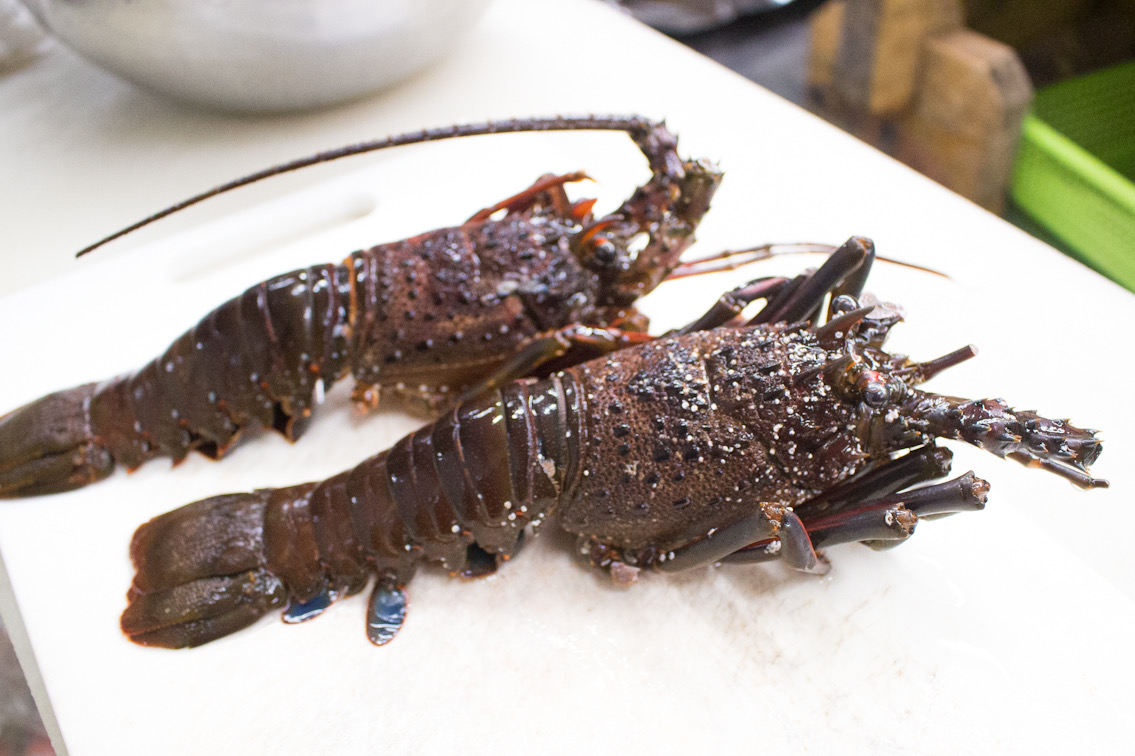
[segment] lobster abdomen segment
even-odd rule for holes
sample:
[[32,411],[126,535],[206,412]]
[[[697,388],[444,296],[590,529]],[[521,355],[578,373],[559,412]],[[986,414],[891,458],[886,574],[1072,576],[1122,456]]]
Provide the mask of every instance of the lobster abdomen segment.
[[350,273],[344,266],[322,265],[278,276],[255,286],[211,312],[199,324],[173,343],[167,352],[122,382],[121,388],[140,422],[136,428],[143,441],[154,438],[162,452],[178,460],[192,447],[220,455],[243,426],[254,423],[277,428],[293,438],[299,431],[294,424],[309,413],[318,380],[330,383],[342,375],[349,356],[347,339],[350,313]]
[[464,572],[478,555],[505,558],[514,551],[524,526],[541,522],[574,487],[580,474],[578,445],[583,424],[583,395],[570,372],[537,382],[519,382],[461,407],[352,469],[322,482],[207,498],[156,518],[137,530],[130,550],[137,572],[122,619],[122,630],[138,643],[171,647],[200,645],[247,625],[272,609],[304,604],[325,593],[330,599],[362,590],[372,572],[404,584],[421,560],[438,561],[454,573]]
[[109,475],[118,463],[132,469],[160,455],[181,461],[193,448],[214,458],[223,455],[245,426],[256,424],[277,429],[294,439],[302,430],[297,423],[310,413],[318,382],[330,383],[342,375],[348,362],[351,291],[350,270],[344,266],[321,265],[285,274],[261,283],[215,309],[177,340],[160,356],[130,375],[51,394],[0,419],[0,496],[23,496],[75,489]]

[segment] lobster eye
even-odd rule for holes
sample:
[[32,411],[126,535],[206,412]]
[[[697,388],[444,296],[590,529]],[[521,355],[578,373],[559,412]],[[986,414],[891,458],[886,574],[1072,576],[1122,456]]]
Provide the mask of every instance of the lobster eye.
[[839,315],[847,313],[858,309],[859,305],[856,299],[849,295],[840,295],[833,300],[829,308],[833,317]]
[[863,401],[869,406],[873,408],[880,408],[884,406],[888,403],[890,396],[890,392],[886,384],[881,381],[869,381],[863,388],[861,393]]
[[605,237],[596,241],[592,247],[592,254],[595,261],[600,267],[611,267],[618,261],[618,251],[614,244]]

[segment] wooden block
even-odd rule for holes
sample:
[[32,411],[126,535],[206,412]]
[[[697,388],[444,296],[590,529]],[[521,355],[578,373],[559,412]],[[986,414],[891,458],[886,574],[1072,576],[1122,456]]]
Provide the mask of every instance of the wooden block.
[[1033,96],[1033,89],[1027,73],[1014,49],[979,33],[963,29],[927,41],[925,48],[925,63],[914,108],[924,120],[939,124],[948,130],[978,137],[990,132],[1011,129],[1019,131],[1020,121]]
[[924,41],[929,37],[963,26],[963,13],[959,0],[846,0],[840,44],[833,73],[833,87],[842,101],[876,116],[893,116],[904,110],[911,100],[918,78]]
[[839,50],[846,0],[829,0],[811,14],[809,19],[810,39],[810,50],[807,82],[810,90],[822,93],[827,91],[831,86],[836,58]]
[[926,42],[925,64],[911,113],[899,120],[896,157],[919,171],[986,208],[999,213],[1010,178],[1022,121],[1033,94],[1032,86],[1017,55],[1012,48],[972,31],[958,30]]

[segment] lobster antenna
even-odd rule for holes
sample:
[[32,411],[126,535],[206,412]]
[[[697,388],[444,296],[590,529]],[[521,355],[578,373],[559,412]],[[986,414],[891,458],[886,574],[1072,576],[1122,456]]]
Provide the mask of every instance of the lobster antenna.
[[[820,254],[829,255],[838,248],[829,244],[805,242],[794,243],[769,243],[737,250],[726,250],[698,258],[682,261],[668,277],[667,281],[693,276],[737,269],[752,263],[776,256],[803,254]],[[876,255],[875,260],[928,273],[949,279],[948,274],[934,269],[898,259]]]
[[654,170],[659,169],[658,160],[664,160],[663,152],[673,145],[654,145],[649,138],[652,132],[663,125],[640,116],[596,115],[585,115],[491,121],[423,130],[350,145],[318,153],[256,172],[206,191],[169,207],[112,234],[79,251],[75,257],[80,257],[108,243],[145,226],[212,197],[274,176],[347,157],[395,147],[470,136],[524,132],[586,130],[627,132],[645,154]]

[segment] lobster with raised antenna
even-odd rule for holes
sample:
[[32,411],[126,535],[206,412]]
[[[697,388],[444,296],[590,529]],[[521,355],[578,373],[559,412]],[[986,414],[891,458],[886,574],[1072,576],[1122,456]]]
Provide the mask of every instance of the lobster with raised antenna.
[[[325,481],[207,498],[158,517],[137,530],[130,551],[137,571],[120,624],[133,642],[164,647],[198,646],[237,631],[277,608],[289,623],[315,617],[339,597],[359,592],[376,576],[367,614],[367,636],[380,646],[396,636],[407,612],[406,585],[421,562],[434,560],[453,573],[473,577],[490,573],[515,552],[523,535],[557,514],[560,526],[579,537],[579,550],[621,584],[633,582],[643,567],[672,572],[714,563],[782,561],[801,571],[824,574],[830,565],[816,548],[857,541],[882,550],[908,539],[919,520],[983,508],[989,485],[971,472],[943,483],[914,487],[949,475],[952,454],[934,443],[938,437],[966,441],[995,454],[1056,473],[1084,489],[1108,485],[1087,472],[1102,450],[1095,432],[1012,408],[1002,399],[968,400],[925,392],[916,386],[976,353],[970,346],[922,364],[883,350],[884,339],[900,317],[896,309],[859,297],[874,251],[868,239],[852,238],[810,276],[758,279],[723,296],[702,318],[668,336],[534,380],[513,382],[474,398],[358,466]],[[744,307],[761,299],[766,304],[753,319],[743,320]],[[822,302],[830,292],[826,323],[817,324]]]
[[[350,373],[356,382],[355,399],[372,407],[385,392],[420,402],[432,412],[514,378],[549,372],[556,367],[647,340],[645,318],[634,309],[634,302],[666,279],[731,267],[778,251],[771,246],[722,253],[680,265],[722,176],[712,162],[679,158],[676,139],[663,124],[636,116],[584,117],[502,121],[423,131],[333,150],[256,173],[186,200],[86,248],[80,255],[135,229],[222,192],[312,164],[391,147],[458,137],[530,131],[609,130],[625,132],[645,155],[652,174],[615,211],[596,219],[592,200],[569,201],[564,185],[586,178],[583,173],[543,176],[524,191],[473,214],[465,223],[353,253],[341,264],[317,265],[263,281],[215,309],[150,363],[130,374],[49,394],[0,418],[0,497],[32,496],[75,489],[109,476],[117,464],[132,469],[159,455],[180,461],[192,450],[220,459],[248,426],[272,427],[294,441],[326,386]],[[832,251],[823,245],[785,245],[780,251]]]

